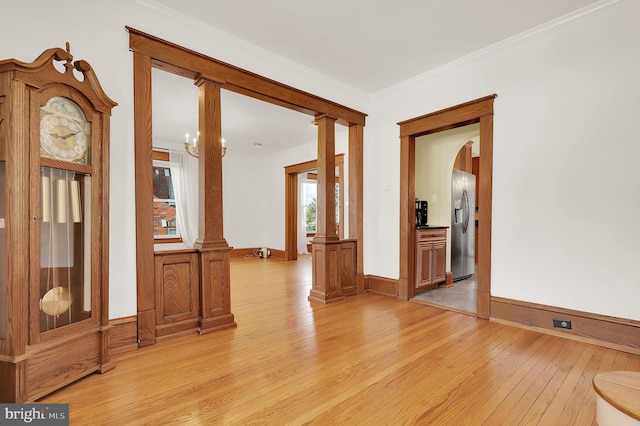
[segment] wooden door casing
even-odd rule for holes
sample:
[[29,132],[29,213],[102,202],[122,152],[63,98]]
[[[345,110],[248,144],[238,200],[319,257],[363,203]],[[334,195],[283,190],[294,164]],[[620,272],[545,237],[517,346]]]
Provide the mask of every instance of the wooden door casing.
[[478,204],[483,219],[479,221],[477,237],[478,246],[477,267],[477,318],[490,319],[491,291],[491,242],[493,146],[493,129],[494,101],[497,95],[493,94],[488,96],[399,122],[400,139],[400,259],[398,294],[399,299],[408,300],[414,296],[415,265],[415,214],[413,209],[415,197],[415,141],[416,137],[475,123],[480,123],[480,167],[482,171],[479,177]]

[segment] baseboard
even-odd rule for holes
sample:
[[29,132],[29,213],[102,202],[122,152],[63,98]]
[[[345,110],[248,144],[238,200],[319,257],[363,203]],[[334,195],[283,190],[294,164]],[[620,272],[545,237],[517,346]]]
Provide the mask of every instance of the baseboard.
[[[549,306],[498,297],[491,297],[490,320],[534,330],[540,332],[631,353],[640,355],[640,321],[619,318]],[[571,329],[555,328],[553,324],[553,319],[571,320]]]
[[[634,354],[640,355],[640,321],[612,317],[504,298],[493,296],[491,300],[491,321],[502,323],[529,329],[544,333],[597,345]],[[138,348],[137,337],[137,316],[129,316],[108,321],[112,327],[109,333],[109,350],[111,355],[134,350]],[[364,275],[365,292],[373,292],[394,297],[398,297],[398,280],[372,275]],[[571,330],[553,328],[553,318],[571,320],[572,326]]]
[[253,256],[254,252],[259,249],[257,247],[255,248],[233,248],[230,252],[229,254],[230,258],[249,257]]
[[446,287],[448,288],[453,286],[453,275],[451,271],[445,273],[445,282],[442,286]]
[[[257,247],[253,248],[233,248],[230,253],[230,258],[253,257],[259,257],[255,255],[260,248]],[[284,250],[281,250],[269,248],[270,253],[271,253],[269,257],[281,260],[285,260],[285,254]]]
[[111,355],[135,350],[138,348],[137,337],[137,318],[135,315],[111,320],[108,322],[112,327],[109,333],[109,351]]
[[285,260],[285,251],[283,250],[273,249],[269,249],[271,254],[270,257],[281,260]]
[[364,286],[365,292],[373,292],[395,297],[398,297],[399,280],[393,279],[372,275],[365,275],[364,280]]

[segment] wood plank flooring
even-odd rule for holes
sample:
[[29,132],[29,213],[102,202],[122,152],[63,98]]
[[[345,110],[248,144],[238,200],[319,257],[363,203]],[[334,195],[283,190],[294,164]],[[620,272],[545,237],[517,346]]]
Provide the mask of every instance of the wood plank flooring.
[[39,401],[70,404],[71,425],[158,425],[162,424],[191,425],[397,425],[595,425],[595,394],[590,383],[598,372],[610,370],[640,371],[640,356],[612,350],[474,318],[466,315],[374,294],[349,297],[341,302],[324,305],[307,301],[311,282],[311,260],[307,256],[296,262],[251,258],[232,259],[232,308],[238,327],[202,336],[191,335],[115,356],[116,368],[103,375],[94,374]]

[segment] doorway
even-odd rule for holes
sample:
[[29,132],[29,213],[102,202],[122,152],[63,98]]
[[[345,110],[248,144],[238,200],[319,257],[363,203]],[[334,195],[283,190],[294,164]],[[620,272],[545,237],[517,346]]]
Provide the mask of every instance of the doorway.
[[[308,179],[317,180],[317,160],[313,160],[284,167],[285,168],[285,260],[296,260],[298,255],[299,235],[299,178],[300,174],[304,174]],[[338,227],[336,233],[340,239],[344,239],[344,224],[345,220],[344,209],[344,190],[345,186],[344,171],[344,154],[339,154],[335,156],[336,173],[336,189],[338,196],[336,201],[337,213],[336,223]]]
[[490,313],[491,242],[492,175],[493,149],[493,102],[497,95],[492,95],[398,123],[400,127],[401,151],[400,177],[402,190],[400,196],[400,275],[398,291],[398,297],[404,300],[413,298],[416,275],[414,210],[415,190],[415,142],[417,137],[465,126],[469,124],[480,123],[480,151],[479,210],[483,217],[478,222],[478,235],[477,302],[477,318],[489,319]]
[[[414,299],[423,302],[461,312],[475,315],[477,307],[477,292],[475,244],[477,232],[475,228],[477,208],[476,174],[473,173],[473,160],[479,160],[479,123],[472,124],[417,137],[415,145],[415,198],[427,208],[418,211],[418,215],[424,216],[424,220],[419,220],[421,227],[442,227],[446,228],[444,269],[450,271],[451,279],[431,286],[420,286],[414,293]],[[424,259],[417,257],[417,270],[421,271],[420,267],[424,268]]]

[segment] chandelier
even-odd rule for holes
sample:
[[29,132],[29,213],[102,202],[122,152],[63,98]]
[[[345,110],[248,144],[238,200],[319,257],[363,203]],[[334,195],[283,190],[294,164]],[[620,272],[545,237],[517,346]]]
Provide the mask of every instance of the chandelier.
[[[190,138],[188,132],[185,136],[185,141],[184,146],[187,153],[191,156],[197,158],[199,155],[198,145],[199,143],[199,131],[197,137],[193,138],[190,143]],[[222,140],[222,157],[224,157],[226,153],[227,149],[224,138]]]

